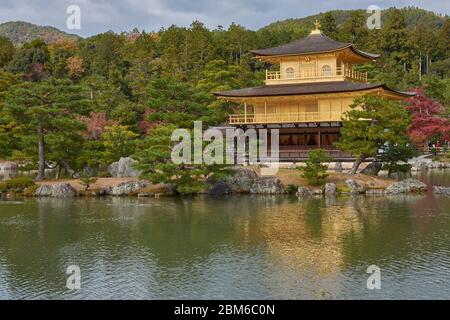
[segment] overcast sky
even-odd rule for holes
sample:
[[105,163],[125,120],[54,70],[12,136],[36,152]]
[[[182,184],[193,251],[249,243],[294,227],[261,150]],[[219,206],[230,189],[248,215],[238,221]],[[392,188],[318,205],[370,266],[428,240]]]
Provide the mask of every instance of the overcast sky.
[[[21,20],[41,25],[51,25],[65,31],[78,34],[82,36],[87,36],[110,30],[118,32],[131,30],[135,27],[149,31],[155,30],[175,24],[181,26],[188,26],[194,19],[204,22],[210,29],[220,25],[227,27],[232,21],[253,29],[257,29],[272,22],[289,18],[298,18],[335,9],[364,9],[371,5],[377,5],[382,8],[387,8],[392,6],[401,7],[412,5],[443,14],[450,14],[450,1],[445,0],[407,1],[401,0],[393,1],[379,0],[326,0],[322,1],[306,0],[67,0],[0,0],[0,22]],[[68,16],[66,10],[69,5],[78,5],[81,10],[81,30],[68,30],[66,24]]]

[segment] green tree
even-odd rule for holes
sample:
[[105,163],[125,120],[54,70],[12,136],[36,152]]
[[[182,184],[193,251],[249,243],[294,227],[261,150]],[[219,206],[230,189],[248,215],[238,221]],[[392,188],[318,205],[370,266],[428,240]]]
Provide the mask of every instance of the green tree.
[[165,124],[173,124],[181,128],[193,128],[194,121],[203,121],[205,125],[216,125],[216,119],[212,118],[212,112],[205,106],[210,102],[210,97],[203,92],[194,88],[188,84],[184,82],[169,78],[159,78],[150,82],[147,93],[149,97],[148,106],[154,112],[149,115],[149,120],[153,122]]
[[4,102],[5,97],[8,92],[13,86],[18,84],[20,81],[19,77],[13,74],[1,71],[0,72],[0,158],[10,158],[13,154],[14,151],[20,150],[20,140],[18,137],[17,132],[20,131],[20,126],[12,119],[9,116],[5,109]]
[[23,45],[15,54],[8,66],[9,71],[23,75],[26,80],[35,81],[39,81],[48,77],[49,73],[49,67],[50,55],[47,44],[42,40],[39,39]]
[[15,48],[13,44],[8,38],[1,36],[0,37],[0,68],[2,68],[8,64],[12,59],[14,55],[15,51]]
[[138,135],[129,130],[127,126],[115,125],[110,127],[106,127],[105,131],[102,135],[102,142],[104,146],[104,154],[103,156],[105,163],[110,163],[118,160],[122,157],[128,157],[133,153],[135,144],[134,139],[138,138]]
[[410,171],[411,167],[407,162],[410,159],[418,155],[417,150],[409,143],[405,142],[401,143],[402,144],[388,145],[384,146],[383,151],[379,157],[379,159],[383,164],[383,169],[388,171],[389,176],[393,173],[398,173]]
[[324,34],[330,38],[334,39],[338,39],[338,34],[336,22],[334,17],[332,13],[330,12],[326,12],[320,19],[320,28],[323,34]]
[[10,89],[5,98],[5,109],[9,117],[20,124],[25,142],[33,141],[35,145],[32,156],[38,154],[38,180],[44,179],[44,175],[47,161],[54,161],[61,162],[67,160],[66,157],[76,153],[77,145],[72,143],[74,138],[79,142],[78,138],[83,127],[76,117],[80,114],[87,114],[89,105],[82,92],[81,88],[66,80],[49,80],[37,83],[26,83],[17,85]]
[[360,47],[364,48],[366,46],[368,35],[368,29],[366,25],[366,18],[363,12],[359,11],[352,11],[350,15],[350,19],[344,22],[342,27],[341,34],[342,34],[341,39],[347,42],[353,43]]
[[99,75],[108,78],[111,66],[114,65],[119,68],[120,72],[123,72],[127,67],[127,63],[123,58],[122,51],[125,45],[125,36],[121,35],[118,35],[111,31],[82,40],[80,44],[80,55],[86,66],[87,73],[91,75]]
[[315,185],[323,185],[328,175],[326,172],[329,166],[322,164],[325,162],[330,162],[331,160],[326,151],[321,149],[317,149],[309,152],[308,155],[308,159],[305,163],[305,167],[301,167],[297,168],[302,172],[302,177],[306,179],[310,184]]
[[216,180],[220,180],[231,172],[225,165],[215,164],[210,165],[202,164],[178,163],[174,163],[171,157],[173,148],[176,143],[171,141],[171,136],[173,132],[177,127],[169,124],[155,128],[150,133],[145,139],[141,141],[136,153],[133,157],[138,160],[137,168],[142,171],[142,178],[147,179],[154,183],[164,183],[174,185],[177,192],[184,194],[194,194],[203,191],[206,185],[206,178],[213,175]]
[[404,105],[401,103],[376,96],[368,95],[355,99],[351,106],[351,110],[347,111],[343,120],[343,124],[340,141],[335,145],[342,150],[350,153],[357,158],[351,170],[352,175],[356,173],[361,163],[368,157],[375,157],[379,149],[385,145],[393,145],[405,143],[408,140],[406,136],[410,122],[410,117]]

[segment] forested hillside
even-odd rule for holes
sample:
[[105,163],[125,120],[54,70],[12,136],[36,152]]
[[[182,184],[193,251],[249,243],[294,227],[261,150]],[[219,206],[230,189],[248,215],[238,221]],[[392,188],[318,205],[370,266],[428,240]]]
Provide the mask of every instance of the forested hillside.
[[29,23],[21,21],[17,21],[13,22],[8,22],[0,24],[0,36],[6,37],[10,39],[15,46],[20,46],[27,42],[32,41],[36,39],[43,39],[46,43],[50,43],[60,38],[77,39],[78,36],[66,33],[56,28],[48,26],[39,26]]
[[370,80],[384,82],[394,88],[406,90],[423,86],[426,95],[440,104],[436,112],[445,117],[450,105],[450,42],[450,23],[448,18],[415,8],[385,10],[381,30],[367,30],[365,11],[334,11],[302,19],[277,22],[254,32],[236,24],[209,30],[200,21],[194,21],[189,28],[173,26],[154,32],[133,31],[120,34],[108,32],[83,39],[58,37],[53,41],[32,40],[19,47],[13,46],[24,39],[17,30],[11,30],[8,36],[16,34],[12,41],[0,36],[0,158],[38,163],[38,147],[45,147],[45,162],[65,167],[82,168],[88,165],[94,168],[101,168],[123,156],[127,156],[165,139],[155,139],[152,134],[164,135],[168,126],[191,128],[194,120],[201,119],[207,125],[224,124],[231,109],[240,107],[215,100],[211,91],[262,85],[266,68],[277,68],[254,60],[249,50],[282,44],[306,35],[313,27],[313,20],[319,17],[324,34],[341,41],[352,42],[362,49],[383,55],[375,65],[363,65],[358,68],[368,72]]

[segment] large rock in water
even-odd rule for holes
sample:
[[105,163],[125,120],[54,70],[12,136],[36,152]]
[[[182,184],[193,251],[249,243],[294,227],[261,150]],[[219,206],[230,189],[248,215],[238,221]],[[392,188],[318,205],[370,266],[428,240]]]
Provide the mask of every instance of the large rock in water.
[[222,181],[217,181],[212,187],[209,192],[210,195],[220,195],[229,194],[233,193],[233,186],[226,182]]
[[364,168],[360,173],[367,175],[373,176],[377,176],[379,172],[382,168],[382,164],[379,162],[372,162]]
[[386,188],[385,193],[390,194],[412,193],[417,193],[426,192],[427,190],[427,185],[424,183],[418,180],[414,179],[407,179],[402,181],[394,183]]
[[114,196],[123,196],[134,195],[138,193],[142,189],[146,187],[147,187],[147,183],[140,181],[130,181],[126,182],[123,182],[117,185],[112,188],[110,194]]
[[365,188],[361,185],[352,179],[349,179],[345,181],[346,185],[349,187],[351,195],[352,194],[356,194],[363,193],[365,190]]
[[51,197],[52,195],[53,190],[53,186],[51,185],[42,185],[35,191],[34,195],[38,197]]
[[450,196],[450,187],[437,186],[433,186],[433,192],[434,194],[445,195]]
[[40,197],[55,197],[59,198],[72,197],[76,196],[76,190],[68,183],[58,183],[60,184],[46,185],[41,185],[35,192],[35,196]]
[[312,191],[308,188],[306,187],[300,186],[297,191],[296,195],[299,197],[308,197],[312,195]]
[[138,162],[130,157],[126,157],[124,158],[120,158],[120,160],[109,165],[107,169],[109,174],[113,177],[121,178],[126,177],[139,177],[140,173],[138,170],[134,169],[134,164]]
[[254,182],[250,189],[250,193],[255,194],[281,194],[285,193],[284,185],[281,182],[278,178],[274,177],[258,177]]
[[257,173],[253,169],[241,168],[237,168],[235,174],[225,179],[225,183],[231,186],[233,192],[238,193],[247,193],[251,192],[252,187],[258,177]]
[[336,195],[337,191],[337,189],[336,184],[332,183],[326,183],[324,189],[324,193],[327,195]]

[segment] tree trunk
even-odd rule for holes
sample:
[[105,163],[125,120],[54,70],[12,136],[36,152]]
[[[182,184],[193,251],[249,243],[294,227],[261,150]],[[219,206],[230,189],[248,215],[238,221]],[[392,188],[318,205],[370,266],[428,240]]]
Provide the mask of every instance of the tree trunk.
[[71,169],[67,162],[64,160],[60,162],[65,171],[70,174],[72,178],[79,179],[80,177],[80,175],[75,170]]
[[355,161],[350,172],[350,174],[356,174],[358,169],[361,164],[366,158],[364,155],[360,155]]
[[40,123],[39,121],[38,128],[38,153],[39,157],[38,166],[38,174],[36,178],[36,180],[44,180],[45,178],[45,147],[44,134],[41,121]]
[[62,168],[61,164],[58,164],[57,167],[58,169],[56,177],[56,180],[59,180],[61,175]]

